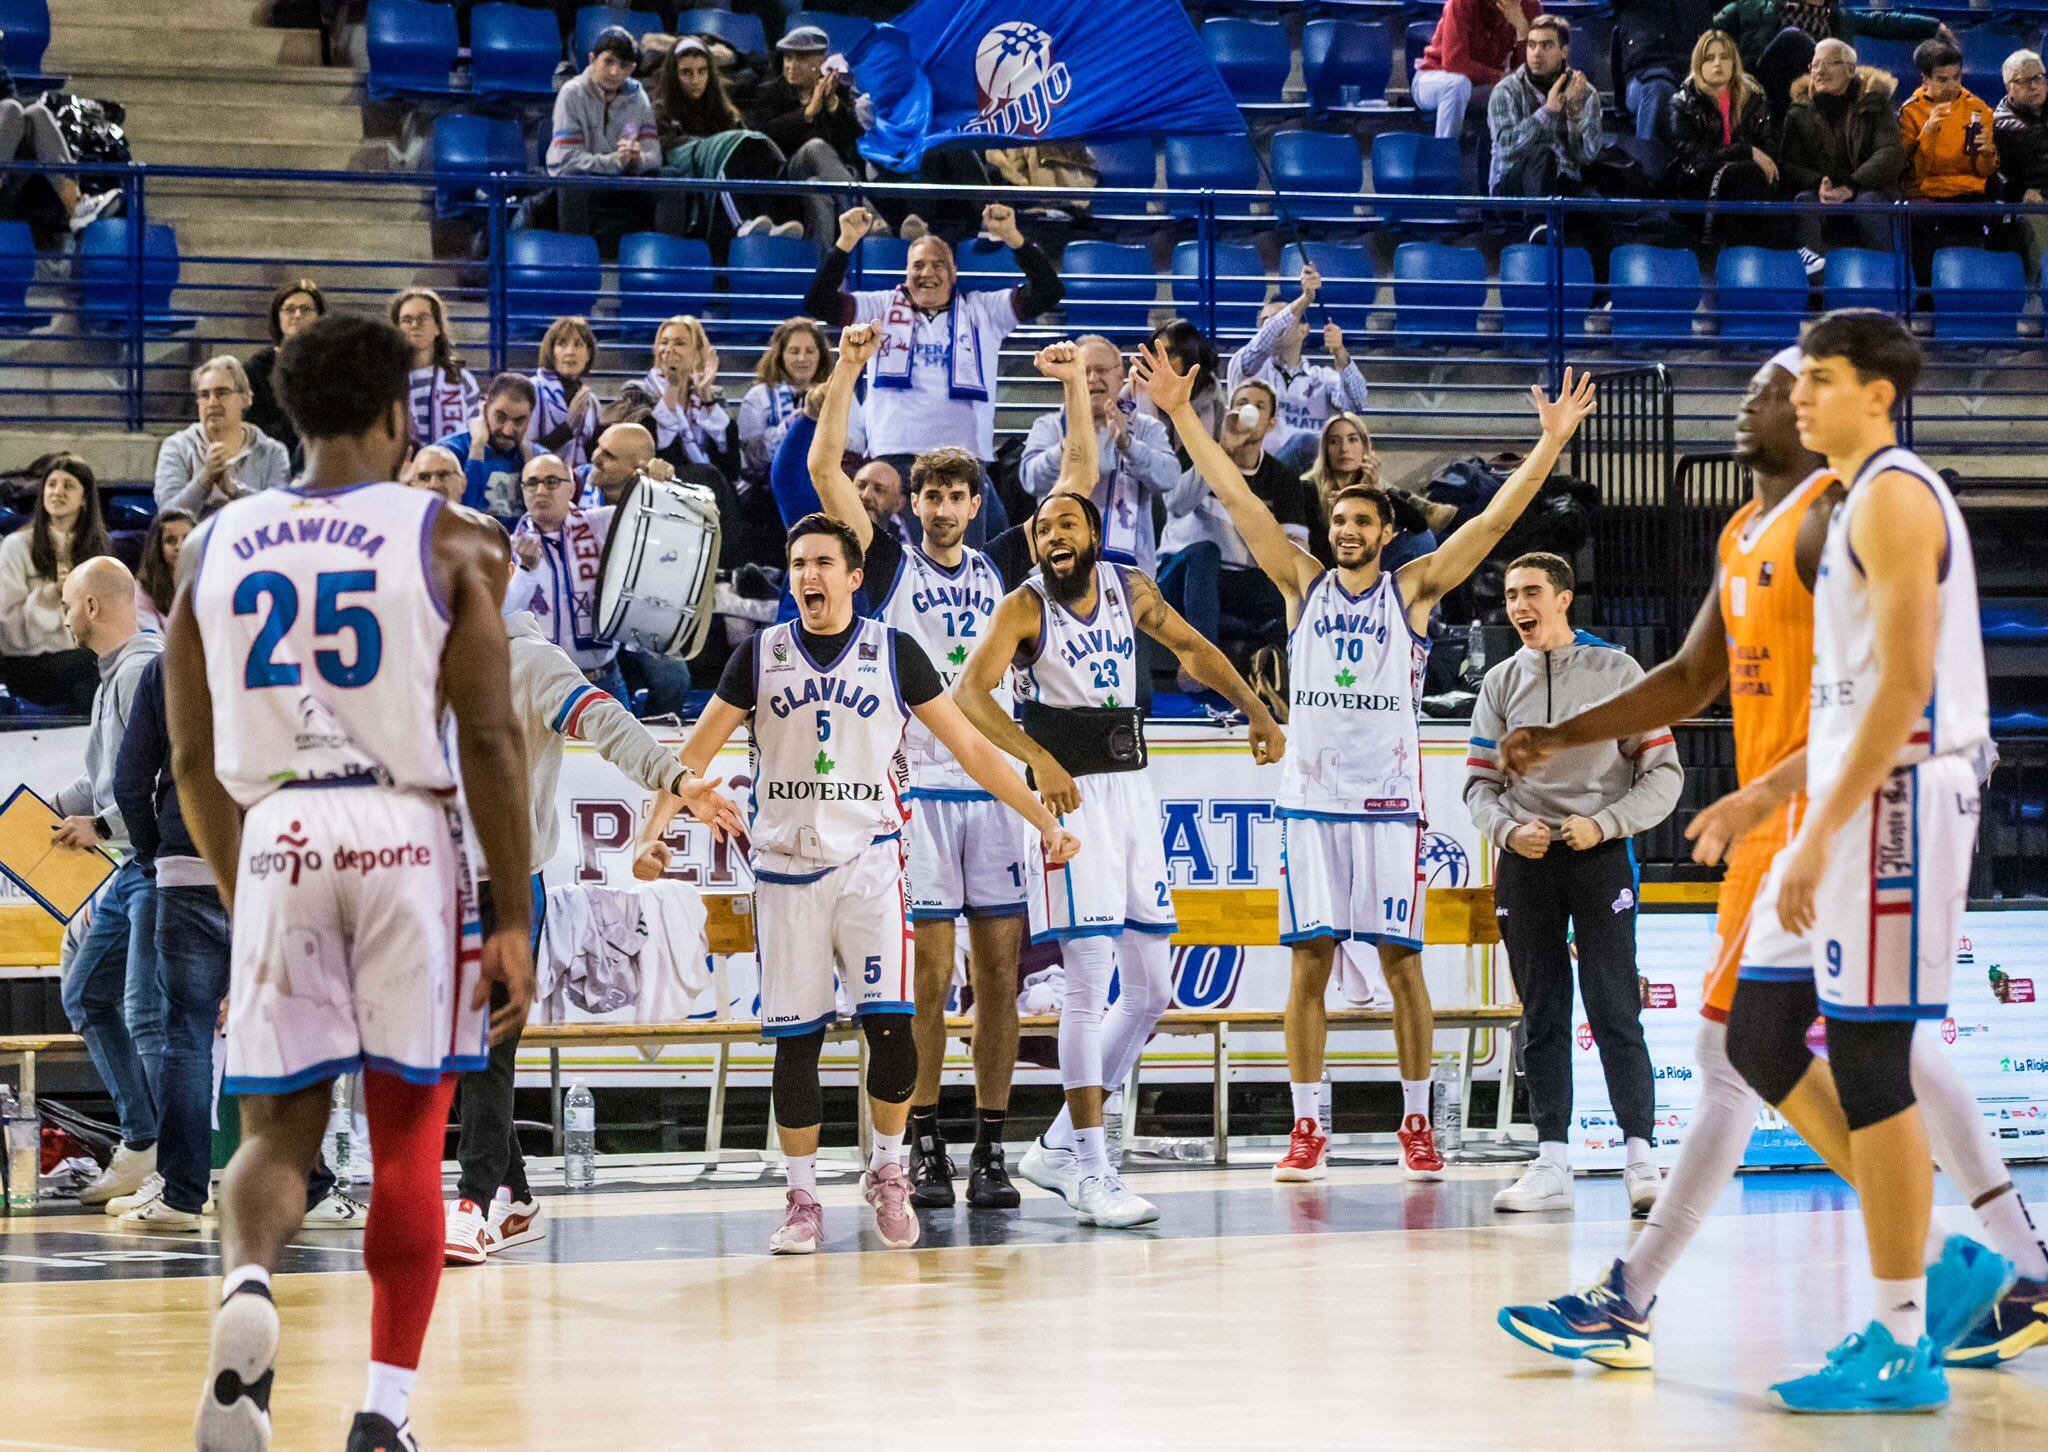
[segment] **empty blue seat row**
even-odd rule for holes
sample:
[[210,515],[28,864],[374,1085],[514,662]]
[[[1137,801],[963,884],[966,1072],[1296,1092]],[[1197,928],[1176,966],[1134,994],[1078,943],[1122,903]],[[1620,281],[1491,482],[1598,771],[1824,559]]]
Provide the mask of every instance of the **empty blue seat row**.
[[457,84],[453,74],[460,46],[453,9],[419,0],[371,0],[366,20],[370,95],[381,100],[433,99],[470,93],[488,101],[528,102],[552,98],[556,69],[562,58],[562,39],[550,12],[507,3],[478,4],[470,14],[471,77],[467,88]]
[[[1363,197],[1365,164],[1351,135],[1310,130],[1281,130],[1270,139],[1268,164],[1280,214],[1293,220],[1340,223],[1371,215],[1420,226],[1469,221],[1457,207],[1391,204],[1385,199],[1404,196],[1467,197],[1476,193],[1459,141],[1406,131],[1382,133],[1372,139],[1370,158],[1374,197]],[[1163,142],[1166,186],[1173,192],[1267,190],[1265,171],[1249,138],[1242,136],[1208,137],[1167,136]],[[1155,142],[1139,138],[1091,147],[1102,187],[1151,192],[1156,187]],[[1107,206],[1096,213],[1106,222],[1147,220],[1145,213]],[[1196,203],[1188,196],[1168,197],[1170,215],[1193,215]],[[1323,201],[1289,203],[1286,195],[1326,194]],[[1242,220],[1226,209],[1223,220]],[[1361,198],[1354,203],[1329,198]]]
[[2048,644],[2048,600],[2036,599],[2012,600],[1984,600],[1982,607],[1981,622],[1983,639],[1992,643],[2037,645]]
[[[704,241],[645,231],[629,235],[620,241],[616,315],[605,322],[638,330],[677,313],[712,314],[734,324],[771,324],[797,314],[822,256],[807,239],[754,235],[734,239],[725,268],[716,268]],[[594,238],[535,229],[513,233],[507,241],[506,273],[507,323],[511,338],[523,341],[539,336],[555,317],[567,314],[593,315],[604,292],[603,267]],[[866,252],[861,263],[886,268],[892,260],[886,251]],[[971,272],[963,259],[963,277]]]

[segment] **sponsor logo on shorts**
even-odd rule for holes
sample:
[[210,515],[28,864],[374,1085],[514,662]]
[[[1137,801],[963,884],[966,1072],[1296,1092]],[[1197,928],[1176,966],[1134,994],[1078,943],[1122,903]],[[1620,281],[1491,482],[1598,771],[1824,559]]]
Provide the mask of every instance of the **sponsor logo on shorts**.
[[1943,1020],[1941,1026],[1941,1034],[1945,1043],[1953,1044],[1957,1041],[1958,1033],[1956,1022],[1952,1016]]
[[362,873],[403,868],[423,868],[433,864],[432,848],[422,844],[408,843],[378,848],[361,848],[343,847],[336,849],[333,855],[333,864],[336,870]]
[[1911,803],[1911,779],[1908,773],[1891,776],[1880,789],[1881,816],[1875,842],[1876,864],[1875,875],[1880,878],[1910,876],[1914,870]]
[[1618,915],[1626,912],[1634,908],[1636,904],[1635,894],[1631,888],[1623,888],[1611,906],[1612,913]]
[[1695,1078],[1695,1072],[1691,1067],[1680,1064],[1656,1065],[1653,1070],[1653,1077],[1658,1080],[1666,1081],[1689,1082]]
[[271,847],[252,852],[244,866],[244,874],[263,881],[273,875],[287,876],[289,885],[298,886],[303,871],[319,871],[324,863],[323,853],[310,847],[300,822],[294,819],[285,830],[279,833]]
[[1589,1023],[1582,1022],[1577,1026],[1576,1039],[1579,1049],[1586,1050],[1593,1048],[1595,1043],[1594,1036]]

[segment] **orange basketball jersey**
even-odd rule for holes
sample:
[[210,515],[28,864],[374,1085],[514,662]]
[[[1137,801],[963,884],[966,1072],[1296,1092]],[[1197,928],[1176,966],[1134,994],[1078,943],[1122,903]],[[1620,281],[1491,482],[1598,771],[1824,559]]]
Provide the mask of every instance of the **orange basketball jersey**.
[[1764,515],[1754,498],[1736,512],[1719,540],[1719,603],[1726,633],[1738,778],[1747,785],[1806,744],[1813,651],[1813,595],[1796,570],[1796,540],[1809,507],[1837,481],[1831,471],[1819,470]]

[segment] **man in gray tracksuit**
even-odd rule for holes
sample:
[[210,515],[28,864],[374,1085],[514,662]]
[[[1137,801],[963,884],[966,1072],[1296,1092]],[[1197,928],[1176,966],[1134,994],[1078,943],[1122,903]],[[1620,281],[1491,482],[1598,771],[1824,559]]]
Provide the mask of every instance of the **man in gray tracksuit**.
[[1515,559],[1506,575],[1506,611],[1524,647],[1486,673],[1474,710],[1465,799],[1478,829],[1496,848],[1496,913],[1524,1013],[1524,1061],[1540,1156],[1521,1180],[1495,1197],[1497,1210],[1561,1209],[1573,1203],[1567,1149],[1571,1110],[1572,951],[1576,944],[1580,990],[1627,1152],[1626,1188],[1638,1213],[1648,1213],[1659,1183],[1651,1152],[1654,1129],[1654,1078],[1641,1027],[1635,944],[1636,874],[1630,838],[1660,822],[1675,807],[1683,777],[1670,731],[1562,752],[1529,776],[1507,780],[1499,766],[1498,743],[1514,727],[1560,721],[1636,682],[1644,672],[1625,652],[1569,625],[1573,578],[1568,562],[1548,553]]
[[[593,685],[570,656],[548,638],[530,613],[518,612],[505,617],[510,649],[510,689],[526,759],[532,815],[532,924],[537,946],[546,909],[540,871],[556,852],[559,836],[556,790],[566,738],[582,739],[635,783],[655,793],[679,787],[682,769],[677,751],[662,745],[615,698]],[[481,1264],[488,1251],[540,1238],[537,1214],[513,1126],[516,1037],[492,1047],[487,1068],[463,1074],[460,1091],[459,1179],[456,1202],[447,1219],[446,1260],[451,1265]],[[491,882],[481,881],[479,904],[486,938],[494,916]],[[501,1184],[511,1193],[509,1205],[494,1201]]]

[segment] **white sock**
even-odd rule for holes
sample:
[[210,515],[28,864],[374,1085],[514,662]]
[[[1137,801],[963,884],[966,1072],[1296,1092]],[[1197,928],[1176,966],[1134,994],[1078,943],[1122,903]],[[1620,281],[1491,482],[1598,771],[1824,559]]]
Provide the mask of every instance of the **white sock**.
[[1106,1137],[1104,1127],[1098,1126],[1091,1128],[1077,1128],[1074,1132],[1075,1146],[1080,1160],[1081,1172],[1084,1178],[1091,1175],[1107,1177],[1111,1173],[1106,1150]]
[[[1972,1205],[1992,1247],[2014,1263],[2020,1274],[2034,1280],[2048,1277],[2048,1256],[1992,1139],[1974,1094],[1928,1023],[1914,1034],[1911,1058],[1912,1084],[1936,1161]],[[1940,1254],[1941,1235],[1938,1218],[1930,1222],[1929,1263]]]
[[374,1361],[369,1363],[362,1412],[384,1416],[392,1425],[401,1427],[406,1423],[410,1392],[418,1375],[416,1369],[402,1368]]
[[1569,1172],[1569,1150],[1566,1142],[1550,1141],[1541,1141],[1538,1147],[1538,1161],[1562,1171]]
[[1625,1143],[1626,1162],[1630,1168],[1652,1165],[1652,1151],[1648,1141],[1638,1137],[1628,1137]]
[[1973,1208],[1995,1248],[2013,1262],[2020,1276],[2030,1280],[2048,1279],[2048,1255],[2019,1190],[2008,1182],[2006,1186],[1976,1203]]
[[1290,1083],[1292,1105],[1292,1117],[1296,1122],[1305,1119],[1314,1121],[1320,1119],[1319,1083]]
[[1623,1257],[1628,1297],[1637,1308],[1647,1308],[1665,1277],[1735,1175],[1751,1138],[1761,1100],[1726,1059],[1726,1025],[1703,1019],[1697,1040],[1696,1057],[1701,1078],[1699,1099],[1671,1170],[1646,1226]]
[[1055,1119],[1042,1136],[1043,1143],[1050,1149],[1071,1150],[1075,1144],[1075,1132],[1070,1111],[1064,1104]]
[[887,1165],[903,1163],[906,1137],[904,1131],[889,1136],[877,1130],[873,1135],[873,1143],[869,1168],[870,1172],[875,1172]]
[[1908,1280],[1874,1280],[1875,1306],[1874,1317],[1902,1347],[1910,1347],[1925,1335],[1926,1279],[1921,1277]]
[[223,1279],[221,1297],[223,1303],[246,1285],[254,1284],[269,1289],[271,1282],[270,1273],[266,1268],[255,1264],[247,1264],[229,1271]]
[[1411,1115],[1421,1115],[1426,1121],[1430,1116],[1430,1099],[1431,1079],[1425,1078],[1418,1080],[1402,1080],[1404,1118]]
[[817,1190],[816,1152],[806,1155],[785,1155],[784,1165],[787,1182],[790,1189],[803,1191],[815,1198]]

